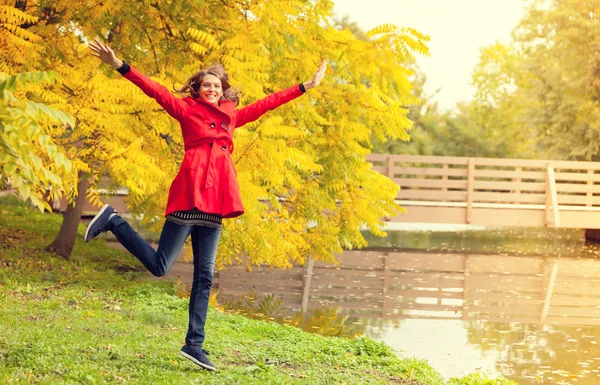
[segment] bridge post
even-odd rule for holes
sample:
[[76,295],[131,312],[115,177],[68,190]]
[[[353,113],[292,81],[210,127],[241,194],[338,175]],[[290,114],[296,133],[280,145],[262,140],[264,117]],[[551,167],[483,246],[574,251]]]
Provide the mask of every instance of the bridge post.
[[304,270],[303,291],[301,302],[301,310],[304,314],[308,309],[308,304],[310,297],[310,292],[314,265],[314,261],[312,257],[308,256],[305,266]]
[[549,221],[549,215],[550,207],[552,207],[552,211],[553,223],[554,227],[560,227],[560,216],[558,202],[558,198],[555,178],[554,171],[554,167],[548,163],[546,177],[547,181],[546,194],[546,224],[548,227]]
[[[449,167],[448,163],[444,163],[442,166],[443,172],[442,181],[445,183],[447,183],[448,179],[448,171]],[[443,194],[442,198],[442,202],[443,202],[447,201],[446,196],[446,194],[448,190],[447,186],[444,184],[443,188],[442,186],[442,192]]]
[[469,309],[469,305],[467,301],[468,288],[467,281],[470,274],[468,267],[469,258],[469,254],[464,254],[463,257],[463,301],[461,309],[461,320],[468,320]]
[[[516,183],[521,183],[522,179],[519,177],[517,178],[513,178],[513,182]],[[522,167],[519,166],[515,168],[515,172],[517,173],[521,173],[522,171]],[[521,194],[521,190],[520,189],[516,189],[512,191],[516,194]]]
[[383,287],[382,294],[383,292],[382,308],[382,317],[384,320],[387,316],[388,306],[388,291],[390,270],[389,253],[385,252],[383,259]]
[[392,154],[391,153],[388,157],[388,168],[387,173],[388,178],[392,180],[393,182],[394,176],[394,158]]
[[542,323],[546,322],[550,307],[551,303],[552,296],[555,286],[558,269],[559,268],[558,261],[550,262],[547,258],[544,260],[543,273],[543,287],[542,294],[544,297],[544,301],[542,307],[540,321]]
[[467,196],[466,219],[466,224],[470,224],[472,220],[473,193],[474,191],[474,173],[475,167],[473,158],[468,158],[467,177]]
[[587,190],[586,195],[587,199],[586,206],[588,207],[592,207],[593,189],[594,182],[593,180],[594,170],[590,169],[588,171],[587,169],[588,178],[589,178],[587,182]]

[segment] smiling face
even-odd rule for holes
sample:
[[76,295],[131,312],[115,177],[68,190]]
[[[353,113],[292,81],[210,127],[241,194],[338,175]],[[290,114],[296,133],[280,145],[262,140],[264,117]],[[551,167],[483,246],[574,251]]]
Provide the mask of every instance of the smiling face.
[[199,92],[202,99],[212,104],[217,104],[223,95],[222,84],[221,80],[217,77],[211,74],[206,74],[202,80]]
[[192,75],[181,88],[175,90],[182,93],[189,93],[189,96],[195,99],[200,99],[207,103],[218,105],[223,100],[227,100],[233,102],[237,105],[239,101],[239,91],[231,87],[227,73],[221,64],[216,64],[201,70]]

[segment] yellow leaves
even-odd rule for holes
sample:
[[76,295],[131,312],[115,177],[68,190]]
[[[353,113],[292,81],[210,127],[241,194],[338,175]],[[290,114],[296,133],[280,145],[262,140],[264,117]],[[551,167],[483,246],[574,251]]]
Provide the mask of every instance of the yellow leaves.
[[256,50],[257,44],[252,42],[249,35],[244,34],[242,35],[235,35],[230,37],[226,39],[221,43],[222,47],[229,50],[233,50],[237,49],[248,52]]
[[362,144],[366,144],[370,142],[370,129],[365,125],[360,123],[354,122],[348,122],[344,124],[346,133],[351,138]]
[[187,31],[187,35],[199,42],[206,44],[207,48],[212,49],[219,49],[220,45],[217,39],[212,35],[206,32],[193,28],[189,28]]
[[[406,34],[408,34],[414,37],[423,43],[425,42],[429,42],[430,40],[430,36],[419,31],[413,28],[411,28],[405,27],[407,28],[402,28],[402,31]],[[427,47],[424,48],[427,50]]]
[[15,90],[17,86],[24,87],[31,85],[46,83],[52,83],[58,80],[59,78],[57,74],[51,71],[37,71],[33,72],[25,72],[16,74],[8,77],[7,74],[0,74],[0,95],[5,90],[10,91]]
[[315,162],[312,157],[302,151],[294,148],[290,148],[287,152],[287,161],[291,166],[296,168],[304,172],[314,172],[318,173],[323,170],[323,166]]
[[76,173],[80,171],[84,172],[88,172],[91,170],[90,169],[89,165],[81,160],[81,159],[76,158],[72,160],[72,167],[75,173]]
[[[241,57],[239,59],[233,56],[228,54],[224,54],[221,59],[222,63],[229,69],[234,73],[237,72],[243,72],[254,71],[262,69],[266,64],[264,60],[260,60],[253,56],[249,54],[241,54],[237,56]],[[246,61],[242,58],[251,58],[255,60],[250,61]]]
[[17,190],[22,199],[31,199],[32,203],[42,210],[50,207],[40,198],[48,190],[54,192],[61,187],[60,176],[70,172],[71,162],[59,151],[48,134],[51,126],[74,125],[73,117],[59,110],[51,108],[45,104],[35,102],[25,99],[28,95],[37,95],[40,86],[46,83],[55,81],[57,77],[55,73],[41,71],[20,73],[10,76],[4,73],[0,73],[0,98],[8,102],[0,104],[0,125],[3,129],[3,134],[0,138],[0,147],[5,149],[0,157],[0,164],[3,170],[3,177],[10,177],[13,183],[13,187]]
[[309,376],[305,374],[301,373],[290,373],[289,376],[291,377],[302,378],[306,379],[304,378],[309,378]]
[[263,138],[272,138],[295,139],[299,139],[306,136],[306,133],[296,127],[283,125],[283,119],[279,116],[275,116],[264,120],[263,123],[258,126],[257,130]]
[[197,43],[193,42],[192,41],[189,45],[189,48],[195,53],[201,56],[203,56],[208,50],[209,49]]
[[386,34],[395,33],[398,29],[397,25],[391,24],[382,24],[366,32],[367,36],[372,37],[381,34]]
[[0,44],[2,48],[0,50],[0,71],[5,72],[18,72],[22,65],[38,59],[37,55],[42,48],[37,44],[43,39],[36,33],[27,29],[23,28],[27,24],[31,25],[37,22],[38,18],[19,9],[13,6],[5,5],[0,5]]
[[412,28],[403,28],[401,33],[399,37],[403,44],[405,51],[408,51],[408,49],[423,55],[429,55],[429,50],[426,44],[430,39],[430,37]]
[[329,192],[333,193],[337,193],[343,191],[347,186],[347,185],[346,181],[336,181],[338,182],[329,183],[325,185],[326,190]]
[[3,28],[10,32],[15,36],[23,40],[22,44],[17,42],[15,43],[22,45],[27,45],[26,42],[36,42],[41,40],[41,37],[22,28],[16,25],[4,24],[0,23],[0,28]]
[[347,44],[352,48],[356,48],[361,44],[355,45],[353,44],[357,41],[356,36],[350,31],[346,29],[341,31],[337,31],[333,29],[329,29],[325,36],[336,42],[338,44]]
[[40,36],[25,29],[21,28],[22,25],[27,24],[32,24],[38,21],[37,17],[26,13],[12,6],[4,5],[0,5],[0,36],[4,35],[3,30],[8,31],[11,35],[17,39],[13,39],[5,35],[3,37],[11,40],[11,43],[21,47],[30,45],[41,40]]
[[235,79],[233,79],[233,84],[243,86],[243,92],[239,106],[243,106],[248,104],[248,100],[255,100],[266,96],[264,88],[269,85],[268,81],[269,81],[270,76],[267,72],[254,71],[244,72],[238,73]]
[[[267,57],[264,56],[264,54],[256,54],[249,50],[241,49],[231,51],[233,56],[237,59],[244,62],[246,66],[251,66],[257,69],[261,69],[269,65],[269,61]],[[260,49],[257,50],[260,52]],[[245,67],[250,68],[252,67]]]
[[0,23],[5,24],[18,25],[28,23],[34,23],[38,21],[37,17],[26,13],[15,7],[6,5],[0,5]]

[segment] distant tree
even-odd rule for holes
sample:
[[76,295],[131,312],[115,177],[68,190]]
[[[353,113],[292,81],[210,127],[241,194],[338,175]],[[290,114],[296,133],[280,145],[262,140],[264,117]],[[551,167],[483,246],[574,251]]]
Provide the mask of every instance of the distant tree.
[[600,160],[600,53],[600,24],[599,20],[600,0],[553,0],[549,1],[532,1],[526,15],[514,31],[512,42],[508,45],[497,43],[482,49],[479,63],[474,70],[472,80],[477,92],[471,102],[457,105],[455,111],[441,114],[430,106],[419,92],[423,88],[417,80],[412,93],[422,102],[410,106],[409,116],[414,123],[410,141],[395,140],[375,145],[374,152],[468,156]]
[[533,2],[527,14],[513,33],[513,42],[509,45],[495,44],[483,50],[480,62],[475,71],[474,78],[477,94],[473,107],[477,110],[478,119],[484,123],[483,132],[496,131],[495,135],[500,142],[508,142],[510,151],[524,156],[590,160],[600,159],[598,152],[600,148],[600,83],[598,79],[600,64],[598,49],[600,45],[600,0],[555,0]]
[[414,87],[411,91],[416,100],[409,107],[408,117],[413,123],[409,132],[411,137],[380,142],[374,141],[373,152],[412,155],[457,156],[480,157],[509,157],[522,156],[529,157],[525,149],[529,143],[526,137],[526,133],[521,132],[512,114],[504,114],[505,109],[498,109],[488,102],[484,96],[485,92],[479,91],[472,102],[457,104],[452,111],[441,112],[437,103],[434,99],[435,93],[430,95],[425,92],[426,76],[414,65],[415,73],[411,79]]

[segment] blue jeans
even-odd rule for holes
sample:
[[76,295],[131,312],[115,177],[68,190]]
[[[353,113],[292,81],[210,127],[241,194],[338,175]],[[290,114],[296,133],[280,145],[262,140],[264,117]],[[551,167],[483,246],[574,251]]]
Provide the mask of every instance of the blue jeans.
[[193,263],[194,267],[193,281],[189,305],[189,320],[186,344],[202,347],[205,337],[204,330],[207,314],[210,291],[214,272],[215,261],[221,230],[214,228],[202,226],[185,226],[166,220],[162,230],[157,251],[133,229],[124,219],[117,215],[110,222],[110,229],[123,246],[131,253],[140,260],[145,267],[155,276],[163,276],[168,272],[179,254],[187,238],[191,233],[194,259]]

